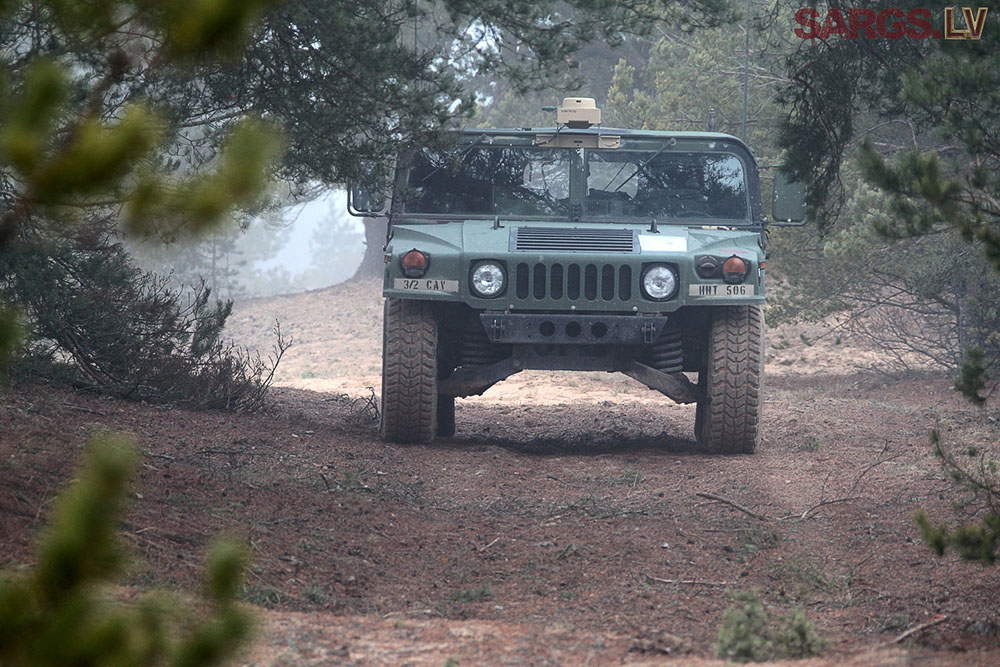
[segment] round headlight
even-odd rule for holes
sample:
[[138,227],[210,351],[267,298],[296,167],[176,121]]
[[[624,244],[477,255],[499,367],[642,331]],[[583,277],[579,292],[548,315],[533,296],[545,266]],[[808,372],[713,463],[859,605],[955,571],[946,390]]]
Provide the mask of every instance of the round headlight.
[[497,296],[501,294],[505,285],[505,275],[502,267],[496,263],[492,262],[484,262],[479,264],[473,269],[471,277],[471,285],[473,292],[482,297],[489,298]]
[[659,264],[651,266],[647,269],[643,275],[642,284],[645,294],[650,298],[654,300],[665,300],[673,296],[677,289],[678,283],[677,276],[675,272],[671,267]]

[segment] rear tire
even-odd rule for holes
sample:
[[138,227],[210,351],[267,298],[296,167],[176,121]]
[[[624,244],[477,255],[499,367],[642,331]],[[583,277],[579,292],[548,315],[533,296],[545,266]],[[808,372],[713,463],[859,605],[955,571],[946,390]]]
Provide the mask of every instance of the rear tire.
[[705,390],[697,405],[696,420],[696,436],[700,445],[709,451],[725,453],[753,453],[761,439],[762,388],[764,351],[764,322],[762,309],[758,306],[728,306],[716,309],[710,328],[706,367],[699,375],[699,386]]
[[437,354],[438,325],[431,304],[421,301],[387,298],[384,305],[383,338],[382,401],[381,437],[387,441],[401,443],[430,443],[438,432]]

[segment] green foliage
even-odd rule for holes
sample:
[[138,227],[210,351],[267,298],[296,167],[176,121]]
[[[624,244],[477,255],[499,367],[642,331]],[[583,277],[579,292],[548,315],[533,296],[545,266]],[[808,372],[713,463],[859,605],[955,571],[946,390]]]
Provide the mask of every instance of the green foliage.
[[269,0],[176,0],[165,5],[165,35],[169,53],[175,57],[203,59],[207,56],[238,57],[241,53],[245,42],[266,7],[273,3]]
[[797,607],[791,610],[791,614],[782,620],[775,635],[775,642],[779,649],[779,654],[785,657],[796,659],[809,657],[817,655],[827,648],[829,642],[817,633],[801,607]]
[[986,397],[982,393],[986,387],[988,378],[985,362],[985,354],[981,348],[970,348],[965,351],[965,358],[960,369],[960,373],[955,382],[955,388],[959,391],[971,402],[980,406],[986,402]]
[[[877,281],[874,292],[901,289],[913,297],[908,304],[917,324],[930,331],[943,319],[951,333],[951,368],[959,368],[965,349],[978,348],[983,354],[980,365],[986,371],[1000,361],[1000,314],[994,297],[1000,260],[1000,126],[994,110],[1000,101],[1000,56],[990,45],[1000,38],[1000,24],[988,21],[979,40],[880,40],[880,49],[872,50],[868,40],[831,39],[819,50],[807,39],[787,61],[788,82],[781,95],[791,107],[778,141],[787,151],[793,173],[810,183],[810,200],[815,208],[826,207],[823,231],[851,228],[857,219],[849,210],[855,179],[841,167],[854,156],[863,181],[879,190],[884,215],[873,228],[884,239],[928,239],[921,248],[918,242],[894,247],[894,257],[907,260],[892,282]],[[922,293],[909,289],[914,280],[932,284],[925,276],[932,272],[944,278]],[[970,244],[966,252],[956,251],[956,238]],[[972,373],[960,383],[982,381]],[[934,317],[921,323],[919,317],[930,310]],[[919,3],[903,2],[899,8],[920,7]],[[935,10],[934,23],[944,21],[940,10]]]
[[758,662],[774,658],[773,643],[769,630],[770,616],[757,594],[749,592],[742,592],[735,595],[735,604],[724,612],[722,624],[720,628],[716,652],[719,657],[744,662]]
[[931,522],[923,510],[919,510],[913,517],[918,527],[921,538],[938,556],[942,556],[949,547],[954,548],[962,559],[988,565],[994,564],[997,559],[997,547],[1000,542],[1000,515],[993,513],[986,515],[980,524],[968,524],[952,529],[945,523],[936,524]]
[[922,509],[912,516],[923,540],[938,556],[942,556],[951,547],[965,560],[991,565],[997,562],[1000,543],[1000,466],[984,452],[971,448],[967,452],[967,457],[974,460],[968,463],[960,462],[952,450],[943,442],[939,432],[935,429],[929,434],[934,453],[955,484],[965,489],[984,504],[987,510],[977,524],[967,524],[952,528],[947,523],[933,523]]
[[120,436],[106,435],[92,439],[77,479],[56,499],[50,524],[40,540],[36,566],[28,573],[5,573],[0,580],[0,660],[4,665],[34,667],[73,665],[174,665],[188,667],[217,664],[230,657],[249,636],[250,618],[233,602],[247,560],[247,549],[232,542],[219,542],[209,557],[205,598],[212,604],[209,612],[195,614],[161,596],[149,596],[132,606],[114,604],[109,587],[121,570],[124,557],[116,533],[135,460],[135,444]]
[[[176,115],[176,98],[158,96],[146,86],[180,74],[174,67],[208,61],[237,47],[264,3],[227,0],[194,0],[170,4],[166,11],[142,0],[78,3],[55,0],[40,3],[12,2],[0,10],[0,72],[7,88],[0,102],[0,192],[6,204],[0,227],[0,295],[21,313],[27,338],[15,368],[67,379],[76,385],[129,397],[216,406],[249,407],[259,404],[269,377],[259,359],[222,345],[219,335],[231,306],[208,304],[208,291],[197,289],[190,305],[151,276],[135,269],[114,239],[112,222],[121,212],[131,232],[169,237],[203,233],[230,219],[234,210],[254,206],[280,150],[277,130],[261,121],[232,118],[224,127],[201,123],[193,131],[200,136],[217,137],[217,149],[188,156],[183,167],[160,160],[193,134]],[[12,350],[13,320],[6,310],[0,323],[2,351]],[[191,71],[186,85],[199,87]]]
[[973,347],[982,350],[985,371],[1000,358],[1000,306],[993,296],[1000,287],[1000,275],[994,272],[978,248],[963,241],[955,232],[945,229],[936,233],[896,239],[886,238],[882,231],[894,218],[889,195],[867,183],[856,173],[847,171],[841,177],[851,193],[842,205],[842,221],[822,238],[808,237],[815,232],[784,229],[772,235],[772,251],[776,258],[772,275],[780,283],[769,303],[768,316],[774,324],[797,317],[816,320],[836,314],[855,338],[884,353],[882,364],[896,370],[929,366],[955,371],[962,366],[966,349]]
[[451,599],[457,602],[481,602],[489,600],[493,594],[492,588],[488,583],[480,587],[468,589],[463,589],[455,591],[451,594]]
[[221,331],[231,311],[231,302],[211,302],[209,289],[198,287],[186,296],[169,288],[161,278],[137,269],[115,239],[109,223],[100,226],[93,224],[68,236],[25,228],[0,256],[0,292],[22,306],[29,329],[27,347],[11,367],[14,373],[62,378],[77,387],[134,399],[206,407],[252,410],[261,407],[278,359],[286,346],[279,338],[277,355],[268,366],[255,355],[225,344]]
[[[611,122],[622,126],[666,130],[707,130],[709,109],[716,111],[716,130],[741,137],[744,81],[744,29],[742,24],[729,23],[687,34],[680,30],[667,30],[650,48],[647,59],[620,60],[614,67],[612,84],[608,92],[606,112]],[[777,152],[774,146],[775,129],[783,113],[775,103],[773,80],[780,63],[772,48],[787,29],[787,24],[756,21],[752,24],[754,48],[750,63],[749,80],[748,141],[761,165],[768,165],[776,160]]]
[[[824,232],[836,224],[844,197],[852,191],[841,181],[841,166],[850,161],[852,147],[859,134],[878,132],[879,140],[893,147],[911,140],[913,126],[894,122],[905,108],[898,98],[901,88],[900,73],[924,63],[927,51],[938,47],[944,40],[880,39],[876,42],[866,39],[835,38],[823,41],[823,48],[816,48],[816,40],[797,40],[796,47],[785,59],[778,99],[786,112],[778,132],[778,145],[785,150],[785,160],[790,176],[809,185],[807,200],[810,206],[810,216]],[[850,7],[883,9],[885,4],[870,0],[859,0]],[[926,6],[915,0],[901,0],[895,6],[904,10]],[[831,3],[817,3],[821,17]],[[942,20],[940,13],[934,19],[939,26]]]
[[18,341],[22,338],[21,329],[17,312],[13,309],[0,303],[0,371],[4,370],[9,362],[10,354],[14,349]]
[[168,241],[182,234],[202,235],[216,228],[225,215],[234,208],[248,208],[254,205],[268,181],[268,174],[258,166],[272,162],[280,152],[280,144],[275,129],[257,120],[248,120],[237,127],[223,142],[221,156],[213,172],[196,179],[190,178],[179,186],[168,182],[154,174],[144,174],[125,210],[124,224],[130,232],[144,236],[158,235]]
[[715,651],[719,657],[740,662],[759,662],[783,658],[802,658],[817,655],[826,649],[828,642],[817,634],[801,608],[793,609],[789,615],[780,615],[768,609],[755,592],[739,592],[734,595],[735,604],[724,612]]

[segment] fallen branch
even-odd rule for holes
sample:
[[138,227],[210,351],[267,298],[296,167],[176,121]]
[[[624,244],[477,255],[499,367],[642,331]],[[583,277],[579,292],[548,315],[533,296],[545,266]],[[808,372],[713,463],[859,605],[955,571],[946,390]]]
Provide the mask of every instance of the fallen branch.
[[546,477],[553,480],[570,487],[575,488],[580,488],[580,485],[572,484],[565,481],[549,473]]
[[98,410],[80,406],[78,406],[63,402],[62,406],[66,408],[79,411],[106,417],[107,414]]
[[476,550],[481,553],[484,552],[498,542],[502,538],[499,536],[484,546],[480,546],[473,542],[473,545]]
[[948,619],[948,615],[941,615],[934,618],[933,620],[923,623],[905,631],[893,640],[886,642],[885,646],[900,643],[907,638],[921,631],[938,624]]
[[756,512],[735,502],[724,497],[704,492],[697,492],[696,495],[707,499],[728,505],[752,517],[765,521],[770,519],[770,517]]
[[682,585],[694,585],[717,586],[728,586],[733,585],[729,582],[723,581],[687,580],[681,579],[667,579],[655,577],[644,573],[644,576],[648,579],[660,583]]
[[796,519],[803,520],[809,518],[812,513],[824,506],[829,505],[859,500],[861,496],[852,496],[850,497],[846,497],[822,501],[814,505],[803,512],[799,515],[789,515],[781,517],[777,520],[785,521],[791,519]]

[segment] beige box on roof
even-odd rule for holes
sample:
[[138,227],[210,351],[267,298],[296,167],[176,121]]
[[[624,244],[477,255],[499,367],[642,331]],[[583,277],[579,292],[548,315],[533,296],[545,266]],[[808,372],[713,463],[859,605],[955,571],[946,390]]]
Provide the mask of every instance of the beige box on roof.
[[568,97],[563,100],[562,105],[557,111],[557,123],[566,125],[571,128],[583,128],[601,124],[601,110],[597,108],[595,98],[576,98]]

